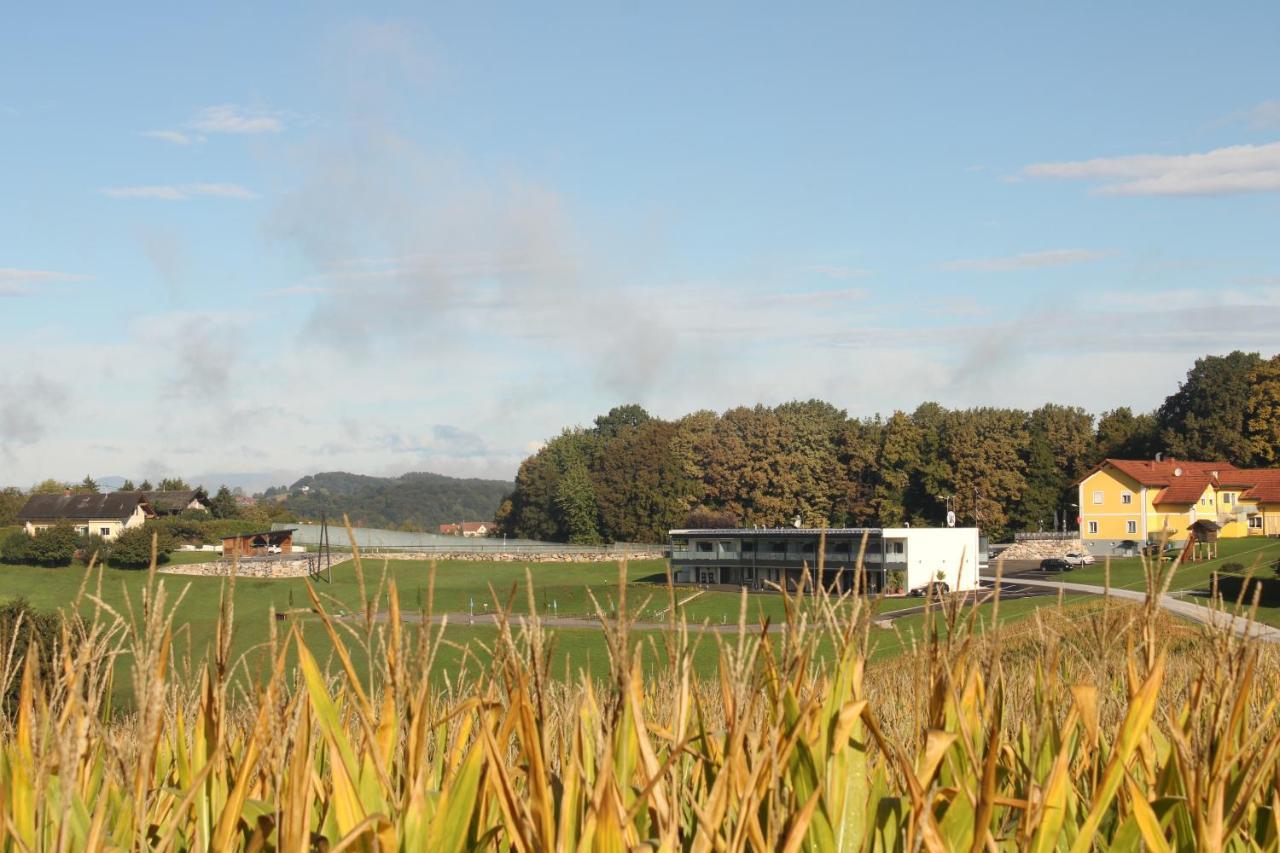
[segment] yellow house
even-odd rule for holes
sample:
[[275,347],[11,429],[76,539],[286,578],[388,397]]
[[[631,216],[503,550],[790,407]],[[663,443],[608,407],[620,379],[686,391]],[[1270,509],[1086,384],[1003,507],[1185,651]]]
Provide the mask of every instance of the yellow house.
[[1238,538],[1253,535],[1280,535],[1280,470],[1239,469],[1225,462],[1197,462],[1158,458],[1154,460],[1106,459],[1078,483],[1080,532],[1095,554],[1157,540],[1163,536],[1175,541],[1186,541],[1188,526],[1199,520],[1212,520],[1220,526],[1219,538]]
[[68,523],[79,533],[97,535],[109,541],[115,538],[124,530],[142,525],[149,518],[155,518],[155,513],[141,492],[116,492],[104,494],[83,493],[41,494],[31,496],[17,517],[27,534],[33,536],[39,531],[63,522]]

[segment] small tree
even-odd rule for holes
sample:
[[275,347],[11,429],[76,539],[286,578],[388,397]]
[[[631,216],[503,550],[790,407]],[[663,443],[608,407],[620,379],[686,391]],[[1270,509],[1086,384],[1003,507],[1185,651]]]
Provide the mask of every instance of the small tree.
[[214,518],[221,519],[228,519],[238,517],[238,507],[234,495],[226,485],[222,485],[209,503],[209,509]]
[[30,548],[30,558],[32,562],[47,566],[64,566],[69,564],[74,557],[79,539],[79,535],[69,523],[60,523],[40,531],[32,538]]
[[91,476],[86,475],[83,481],[75,489],[75,491],[85,493],[99,493],[100,489],[99,485]]
[[152,491],[154,488],[150,480],[145,478],[138,487],[138,491]]
[[23,564],[28,563],[32,560],[31,551],[32,538],[20,530],[11,532],[0,545],[0,559],[7,563],[16,564]]
[[168,555],[173,549],[173,540],[162,529],[144,526],[125,530],[112,542],[109,558],[110,563],[115,566],[130,568],[142,568],[150,566],[152,554],[152,536],[156,533],[156,557],[158,564],[167,561]]
[[129,492],[137,490],[134,483],[131,479],[125,479],[120,487],[120,491],[124,491]]
[[180,476],[173,478],[165,478],[161,480],[158,489],[160,491],[185,491],[191,488]]

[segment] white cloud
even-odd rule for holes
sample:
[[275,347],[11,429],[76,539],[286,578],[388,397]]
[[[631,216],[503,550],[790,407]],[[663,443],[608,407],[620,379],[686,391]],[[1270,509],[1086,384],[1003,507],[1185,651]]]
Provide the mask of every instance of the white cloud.
[[107,197],[121,199],[144,199],[178,201],[201,197],[223,198],[245,200],[257,198],[256,194],[245,187],[235,184],[209,183],[192,183],[177,185],[152,185],[111,187],[100,190]]
[[1142,196],[1187,196],[1224,195],[1263,192],[1280,192],[1280,141],[1262,145],[1240,145],[1214,149],[1207,152],[1182,155],[1139,155],[1078,161],[1051,162],[1028,165],[1021,173],[1028,177],[1094,181],[1103,184],[1096,192],[1107,195]]
[[48,270],[40,270],[9,268],[0,268],[0,297],[28,295],[42,286],[88,280],[88,276]]
[[1249,121],[1254,127],[1261,128],[1280,126],[1280,99],[1262,102],[1248,112]]
[[285,126],[283,114],[260,111],[247,111],[235,105],[218,105],[204,108],[188,123],[186,127],[205,133],[242,134],[281,133]]
[[188,146],[194,143],[204,141],[201,137],[189,135],[180,131],[172,130],[155,130],[142,132],[142,135],[151,138],[172,143],[177,145]]
[[1020,254],[1006,257],[982,259],[963,259],[946,262],[941,265],[943,269],[957,271],[995,272],[1006,272],[1053,267],[1098,260],[1104,257],[1104,253],[1081,249],[1056,249]]

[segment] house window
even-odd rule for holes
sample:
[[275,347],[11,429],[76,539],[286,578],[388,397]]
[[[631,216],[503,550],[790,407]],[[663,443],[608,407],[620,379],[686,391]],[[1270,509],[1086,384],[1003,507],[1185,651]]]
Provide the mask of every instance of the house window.
[[885,542],[885,554],[904,554],[904,543],[899,540],[893,540]]
[[1249,529],[1262,529],[1263,525],[1263,517],[1259,515],[1249,517],[1248,522]]
[[1135,534],[1137,531],[1137,522],[1133,520],[1126,521],[1126,532],[1129,534]]
[[711,542],[701,541],[697,543],[697,551],[703,553],[711,553],[713,550],[713,546]]
[[1099,505],[1104,503],[1104,491],[1098,490],[1093,492],[1093,504]]
[[112,530],[108,527],[100,527],[100,536],[104,537],[104,538],[109,536]]
[[78,532],[82,535],[87,535],[89,530],[88,525],[84,525],[77,528]]
[[1088,521],[1088,532],[1091,534],[1098,534],[1098,521]]
[[1132,503],[1133,494],[1126,492],[1121,494],[1121,503],[1127,505]]
[[1229,505],[1234,503],[1235,494],[1231,493],[1224,493],[1222,497],[1223,503]]

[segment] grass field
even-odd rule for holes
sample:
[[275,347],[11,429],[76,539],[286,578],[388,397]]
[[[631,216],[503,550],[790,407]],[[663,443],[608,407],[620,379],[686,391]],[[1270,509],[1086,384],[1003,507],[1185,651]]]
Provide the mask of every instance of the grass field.
[[[491,624],[468,624],[470,612],[482,618],[496,611],[494,594],[516,614],[527,614],[529,607],[525,565],[519,563],[451,561],[437,563],[433,589],[430,562],[370,559],[364,562],[363,587],[351,560],[334,565],[332,582],[314,584],[327,609],[353,626],[363,621],[362,601],[373,600],[372,610],[379,613],[385,608],[385,584],[394,579],[404,612],[417,613],[431,600],[434,614],[449,614],[444,636],[449,645],[441,650],[435,668],[453,676],[464,661],[485,663],[499,631]],[[89,578],[83,565],[54,568],[0,564],[0,602],[23,596],[38,609],[48,611],[70,608],[83,584],[88,586],[79,610],[87,618],[100,603],[123,616],[139,606],[147,572],[99,567]],[[330,647],[319,620],[308,612],[311,604],[304,579],[240,578],[235,582],[233,656],[255,670],[272,634],[272,612],[291,614],[318,650]],[[619,566],[615,563],[541,563],[526,567],[533,580],[534,606],[544,617],[595,618],[593,595],[607,614],[618,601]],[[214,639],[224,579],[161,575],[171,602],[180,596],[175,613],[175,646],[183,657],[204,659]],[[638,619],[636,636],[660,646],[661,632],[643,626],[665,621],[669,604],[664,560],[636,561],[627,565],[627,607]],[[594,627],[557,627],[552,632],[554,675],[576,677],[580,670],[599,676],[607,671],[608,652],[602,631]],[[737,625],[741,603],[740,594],[677,587],[676,602],[692,599],[678,610],[690,628]],[[871,658],[884,659],[921,640],[926,625],[923,613],[895,619],[892,629],[873,629]],[[768,593],[747,596],[747,623],[751,627],[767,619],[775,627],[784,621],[783,597]],[[713,673],[717,662],[717,641],[733,635],[706,630],[695,637],[694,666],[701,675]],[[1003,603],[1001,621],[1023,618],[1039,607],[1057,605],[1053,597]],[[923,599],[900,598],[881,600],[876,607],[881,614],[922,605]],[[177,551],[172,562],[185,563],[212,560],[216,555]],[[116,699],[129,702],[127,679],[120,679]],[[116,666],[122,673],[129,664],[123,657]],[[990,605],[981,608],[981,619],[989,618]]]
[[[1169,585],[1170,592],[1208,593],[1213,573],[1233,563],[1255,571],[1262,577],[1272,572],[1271,566],[1280,558],[1280,540],[1268,538],[1221,539],[1217,558],[1200,562],[1190,562],[1178,566]],[[1111,587],[1120,589],[1143,590],[1146,582],[1141,558],[1111,558],[1109,566]],[[1099,560],[1091,566],[1081,567],[1062,575],[1062,581],[1103,586],[1107,580],[1108,565],[1106,560]],[[1258,621],[1280,628],[1280,607],[1258,607]],[[1189,595],[1187,600],[1197,600]]]

